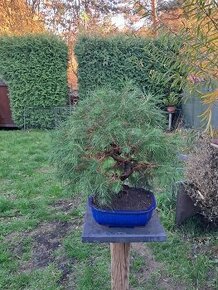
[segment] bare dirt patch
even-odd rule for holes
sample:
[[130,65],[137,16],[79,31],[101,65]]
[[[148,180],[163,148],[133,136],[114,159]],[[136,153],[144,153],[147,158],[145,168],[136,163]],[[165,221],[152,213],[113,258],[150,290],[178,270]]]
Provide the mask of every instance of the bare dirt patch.
[[[13,233],[9,235],[5,238],[5,243],[8,243],[10,251],[12,254],[12,256],[20,262],[19,272],[28,272],[37,269],[46,267],[53,262],[62,273],[59,282],[62,285],[67,284],[69,274],[73,265],[74,261],[66,256],[63,243],[64,239],[69,233],[75,229],[78,229],[81,225],[81,218],[74,218],[69,221],[55,221],[42,223],[35,229],[31,231],[26,231],[18,233]],[[54,208],[59,211],[67,212],[75,206],[67,201],[63,201],[61,200],[54,204]],[[29,259],[23,259],[23,255],[27,250],[27,240],[29,244]]]
[[78,198],[62,199],[61,199],[55,202],[51,205],[50,204],[50,208],[57,212],[62,212],[67,213],[73,210],[78,208],[81,204],[82,203],[81,199],[77,197]]
[[[63,245],[63,240],[74,228],[78,228],[80,225],[80,220],[78,220],[73,223],[71,222],[56,222],[48,223],[41,225],[42,226],[30,234],[34,240],[32,250],[32,257],[28,264],[32,269],[37,268],[47,267],[51,263],[56,263],[57,267],[61,272],[61,277],[58,284],[66,284],[68,280],[68,275],[70,274],[71,268],[74,262],[74,260],[66,256]],[[58,255],[54,253],[58,250]]]
[[[162,263],[155,261],[155,259],[151,251],[145,244],[139,243],[135,243],[133,244],[132,245],[132,251],[138,255],[144,258],[146,262],[146,266],[137,273],[137,279],[142,283],[149,279],[152,275],[152,274],[156,272],[156,273],[159,272],[160,274],[157,279],[158,289],[175,290],[188,290],[187,286],[183,285],[182,283],[178,284],[174,281],[166,274],[164,270],[164,266]],[[132,288],[132,290],[136,290],[138,289]]]
[[70,212],[69,211],[74,209],[76,207],[72,200],[60,200],[56,202],[51,206],[57,211],[66,212]]
[[32,254],[31,264],[32,268],[38,268],[47,266],[51,263],[54,262],[55,258],[53,254],[55,250],[57,250],[62,244],[62,240],[73,227],[73,225],[69,222],[50,222],[52,223],[47,223],[42,225],[37,229],[30,234],[30,235],[33,239],[33,243]]

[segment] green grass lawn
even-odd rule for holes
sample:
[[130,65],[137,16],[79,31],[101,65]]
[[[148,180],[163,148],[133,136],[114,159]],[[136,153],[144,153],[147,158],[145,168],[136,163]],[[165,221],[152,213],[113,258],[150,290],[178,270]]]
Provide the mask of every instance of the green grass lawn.
[[[59,289],[92,290],[105,290],[110,289],[110,254],[108,245],[81,244],[81,233],[82,223],[85,207],[85,198],[79,195],[75,196],[63,189],[62,184],[55,178],[54,169],[49,165],[50,133],[46,132],[26,131],[0,131],[0,289],[54,290]],[[168,233],[168,242],[157,244],[134,244],[131,251],[131,274],[130,278],[131,288],[136,290],[151,289],[188,289],[218,289],[218,239],[217,232],[203,230],[197,220],[192,220],[181,228],[177,229],[174,224],[175,209],[169,193],[164,193],[158,197],[160,217]]]

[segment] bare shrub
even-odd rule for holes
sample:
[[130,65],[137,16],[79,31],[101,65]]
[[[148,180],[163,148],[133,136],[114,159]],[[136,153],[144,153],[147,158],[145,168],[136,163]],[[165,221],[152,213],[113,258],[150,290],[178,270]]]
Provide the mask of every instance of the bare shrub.
[[187,162],[186,171],[186,179],[190,182],[188,187],[187,185],[187,192],[194,201],[196,205],[200,208],[203,215],[209,222],[218,223],[218,149],[211,146],[209,138],[206,136],[201,136],[198,141],[196,145]]

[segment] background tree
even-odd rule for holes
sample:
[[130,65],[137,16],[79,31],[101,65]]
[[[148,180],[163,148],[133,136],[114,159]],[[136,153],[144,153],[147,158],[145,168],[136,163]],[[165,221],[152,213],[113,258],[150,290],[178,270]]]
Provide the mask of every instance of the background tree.
[[25,0],[0,0],[0,34],[15,35],[20,35],[32,33],[41,33],[45,31],[44,25],[42,17],[33,10],[28,6]]
[[140,15],[141,17],[146,19],[145,24],[146,26],[150,26],[151,27],[155,35],[157,33],[157,29],[164,24],[161,18],[162,14],[167,14],[167,15],[181,7],[181,1],[179,0],[163,1],[165,0],[140,0],[138,1],[133,1],[134,3],[134,13]]
[[112,31],[116,31],[116,27],[111,22],[108,16],[117,13],[123,9],[122,4],[123,0],[115,0],[111,1],[99,0],[96,1],[92,0],[54,0],[56,1],[48,0],[26,0],[26,4],[30,7],[31,11],[43,18],[46,28],[52,32],[52,33],[60,35],[67,42],[69,54],[68,77],[70,85],[76,87],[77,81],[77,64],[73,53],[75,40],[79,31],[83,32],[85,31],[103,33],[109,33]]

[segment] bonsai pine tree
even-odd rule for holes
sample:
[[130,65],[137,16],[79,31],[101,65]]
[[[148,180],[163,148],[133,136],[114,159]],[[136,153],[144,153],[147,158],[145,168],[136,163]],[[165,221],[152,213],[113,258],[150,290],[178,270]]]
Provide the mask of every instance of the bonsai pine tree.
[[53,154],[53,159],[57,166],[57,171],[60,178],[75,192],[82,192],[88,195],[94,195],[99,204],[104,205],[110,203],[111,198],[122,190],[125,186],[147,187],[152,185],[155,179],[165,185],[175,177],[175,167],[178,162],[177,157],[178,141],[176,137],[165,133],[166,121],[165,115],[160,109],[160,101],[156,96],[148,95],[144,95],[140,90],[127,85],[122,91],[118,92],[108,88],[103,88],[90,94],[90,96],[80,101],[68,121],[58,131],[54,139]]

